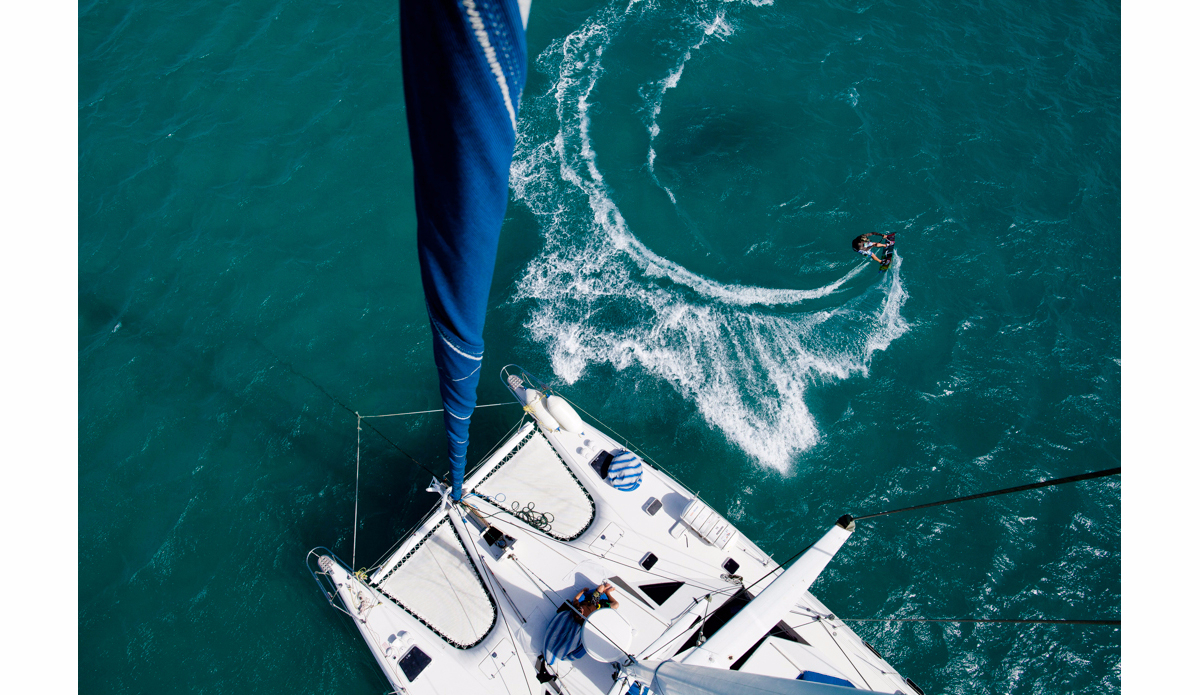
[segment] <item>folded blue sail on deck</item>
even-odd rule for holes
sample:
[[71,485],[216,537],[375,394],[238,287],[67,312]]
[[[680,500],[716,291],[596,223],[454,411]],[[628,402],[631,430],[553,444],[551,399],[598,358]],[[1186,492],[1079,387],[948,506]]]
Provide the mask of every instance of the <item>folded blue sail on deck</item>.
[[573,661],[582,658],[586,653],[582,640],[583,628],[582,622],[578,621],[571,610],[557,612],[551,620],[547,627],[543,643],[542,653],[546,664],[551,666],[560,661]]
[[419,259],[428,313],[432,325],[434,358],[438,369],[455,499],[461,498],[470,419],[475,406],[483,346],[482,335],[487,301],[507,199],[508,177],[514,145],[519,102],[526,76],[526,44],[522,17],[517,0],[402,0],[400,9],[402,61],[407,117],[414,167]]

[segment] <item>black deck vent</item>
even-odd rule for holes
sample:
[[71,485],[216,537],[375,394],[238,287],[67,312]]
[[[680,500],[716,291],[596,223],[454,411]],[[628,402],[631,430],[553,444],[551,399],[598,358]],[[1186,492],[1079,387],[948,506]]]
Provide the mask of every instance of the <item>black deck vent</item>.
[[412,646],[408,651],[399,661],[399,665],[409,682],[413,682],[420,674],[431,662],[431,658],[416,646]]
[[683,582],[667,582],[644,585],[638,585],[643,592],[660,606],[664,604],[677,590],[683,586]]
[[[703,625],[703,634],[709,638],[754,598],[743,588],[728,599],[721,606],[710,612]],[[697,645],[697,638],[699,634],[699,629],[678,649],[676,655],[690,648]]]
[[602,479],[606,479],[610,465],[613,459],[613,454],[607,451],[601,451],[588,463]]

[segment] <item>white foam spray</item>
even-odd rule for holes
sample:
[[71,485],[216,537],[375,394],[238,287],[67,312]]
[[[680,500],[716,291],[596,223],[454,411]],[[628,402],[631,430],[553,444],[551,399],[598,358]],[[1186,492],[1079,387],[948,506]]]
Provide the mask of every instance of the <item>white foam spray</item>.
[[[828,285],[812,289],[782,289],[725,284],[697,274],[649,250],[629,228],[606,188],[589,135],[589,95],[603,72],[603,52],[625,23],[656,8],[635,1],[624,7],[613,4],[537,58],[539,67],[557,78],[545,94],[526,100],[510,181],[514,196],[539,217],[546,244],[518,281],[513,301],[531,300],[532,310],[525,325],[532,339],[546,346],[556,375],[569,384],[578,380],[591,364],[609,364],[620,371],[635,365],[670,384],[696,405],[698,414],[756,461],[787,474],[797,455],[819,442],[820,433],[803,397],[813,383],[867,374],[873,352],[884,349],[908,328],[899,311],[908,296],[900,280],[901,259],[898,254],[886,282],[831,309],[803,312],[803,302],[836,293],[850,279],[871,266],[859,265]],[[706,20],[704,34],[650,96],[652,139],[663,94],[678,82],[688,55],[712,36],[727,38],[734,32],[720,7]],[[558,122],[558,131],[551,136],[531,125]],[[768,307],[794,307],[790,312],[768,311]]]
[[724,9],[718,9],[712,20],[701,24],[702,32],[698,41],[686,50],[676,66],[662,79],[645,86],[640,90],[642,97],[648,102],[646,110],[649,139],[647,158],[647,166],[653,181],[667,193],[673,205],[677,205],[677,201],[673,192],[659,180],[654,167],[656,156],[654,141],[660,133],[660,128],[657,122],[667,90],[675,88],[679,83],[686,65],[693,55],[712,38],[722,40],[733,34],[733,29],[727,21]]

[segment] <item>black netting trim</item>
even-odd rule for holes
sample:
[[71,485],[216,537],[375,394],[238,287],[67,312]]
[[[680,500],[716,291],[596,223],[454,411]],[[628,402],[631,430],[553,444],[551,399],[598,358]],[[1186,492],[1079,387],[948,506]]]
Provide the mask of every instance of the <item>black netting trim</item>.
[[450,527],[475,575],[476,579],[488,600],[492,609],[491,622],[480,638],[469,644],[463,644],[451,639],[411,609],[389,594],[383,589],[382,584],[434,535],[443,524],[449,523],[449,517],[445,516],[383,577],[374,586],[386,597],[436,634],[449,644],[460,649],[469,649],[479,644],[485,639],[496,624],[498,608],[493,597],[486,587],[475,564],[470,555],[466,550],[464,543],[452,523]]
[[555,448],[540,432],[535,424],[528,434],[486,475],[477,483],[471,491],[492,506],[502,511],[511,513],[512,510],[494,502],[491,498],[484,495],[478,491],[479,487],[509,461],[536,436],[544,441],[585,496],[590,506],[590,516],[584,527],[577,533],[568,537],[554,533],[552,525],[545,533],[553,538],[564,541],[572,541],[583,535],[590,527],[595,519],[596,513],[596,506],[593,498]]

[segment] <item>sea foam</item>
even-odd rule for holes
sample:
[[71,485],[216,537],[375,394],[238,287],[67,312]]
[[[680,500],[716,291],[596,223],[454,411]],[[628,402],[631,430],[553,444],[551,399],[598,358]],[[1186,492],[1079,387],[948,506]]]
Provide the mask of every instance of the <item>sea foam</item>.
[[[519,277],[512,300],[532,304],[525,326],[531,338],[547,348],[554,373],[570,385],[580,379],[591,365],[607,364],[621,371],[635,366],[670,384],[693,404],[703,419],[758,463],[787,474],[798,455],[821,440],[817,424],[804,399],[812,385],[867,374],[873,352],[883,350],[908,328],[899,311],[908,297],[900,278],[900,255],[885,282],[830,309],[803,311],[804,302],[834,294],[870,266],[859,263],[833,282],[812,289],[783,289],[724,283],[702,276],[652,251],[633,233],[613,199],[599,167],[590,135],[590,95],[604,72],[604,52],[628,21],[655,8],[635,3],[604,8],[580,29],[546,49],[538,59],[539,68],[551,75],[553,84],[542,96],[527,97],[522,109],[532,117],[523,118],[510,178],[514,196],[538,216],[546,245]],[[721,7],[697,22],[701,35],[652,90],[643,91],[651,141],[658,133],[657,117],[665,94],[680,78],[690,54],[712,37],[727,39],[735,33]],[[529,125],[557,122],[555,134]],[[787,313],[767,310],[781,306],[793,308]]]

